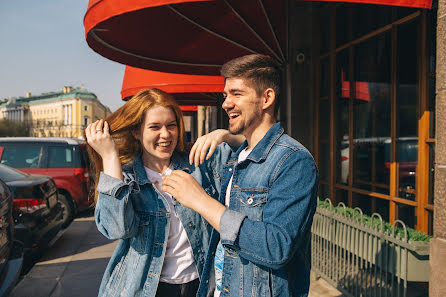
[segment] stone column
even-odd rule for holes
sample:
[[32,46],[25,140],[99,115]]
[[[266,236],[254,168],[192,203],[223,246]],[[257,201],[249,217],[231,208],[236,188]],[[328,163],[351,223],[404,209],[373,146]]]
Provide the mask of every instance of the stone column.
[[445,296],[446,288],[446,0],[438,0],[437,38],[437,48],[436,55],[437,59],[436,72],[436,134],[435,176],[434,227],[434,236],[431,240],[430,253],[430,271],[429,296],[434,297]]
[[205,111],[205,106],[203,106],[199,105],[197,109],[197,137],[204,135],[205,129],[205,116],[206,118]]

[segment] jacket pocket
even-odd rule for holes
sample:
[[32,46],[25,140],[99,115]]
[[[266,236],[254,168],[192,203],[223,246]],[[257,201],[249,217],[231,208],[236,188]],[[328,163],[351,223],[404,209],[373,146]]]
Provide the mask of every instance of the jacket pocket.
[[237,193],[237,197],[240,202],[240,210],[242,213],[247,215],[249,219],[256,221],[263,221],[263,210],[264,206],[267,201],[267,192],[263,191],[241,191]]
[[136,234],[131,238],[130,245],[135,251],[142,254],[147,254],[150,250],[152,245],[155,219],[155,215],[146,213],[144,214],[139,214],[140,220]]

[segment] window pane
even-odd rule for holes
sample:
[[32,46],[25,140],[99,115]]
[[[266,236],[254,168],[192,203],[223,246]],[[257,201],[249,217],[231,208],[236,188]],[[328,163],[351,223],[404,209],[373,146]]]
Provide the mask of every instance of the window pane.
[[417,35],[418,22],[412,22],[398,27],[398,35],[397,72],[398,76],[397,93],[397,140],[396,145],[399,179],[399,196],[406,199],[415,200],[415,174],[418,157],[418,123],[417,114],[418,98],[417,39],[413,37]]
[[400,19],[405,17],[409,15],[418,11],[418,9],[417,8],[405,7],[399,7],[396,9],[396,13],[397,19]]
[[28,146],[28,143],[25,147],[5,147],[2,155],[1,164],[3,164],[15,168],[37,168],[39,164],[38,165],[40,154],[41,148],[39,147]]
[[326,58],[322,60],[321,59],[320,83],[320,97],[328,97],[329,93],[329,60],[330,59]]
[[319,199],[322,200],[326,200],[324,199],[329,198],[329,186],[325,184],[319,184]]
[[415,208],[412,206],[401,204],[397,204],[398,212],[398,219],[402,221],[406,224],[407,227],[414,228],[415,226],[416,219]]
[[357,90],[355,93],[354,106],[353,163],[353,182],[355,187],[389,194],[389,176],[390,160],[385,156],[388,149],[390,153],[390,133],[391,129],[390,114],[391,107],[390,92],[390,33],[385,33],[358,45],[355,49],[354,81]]
[[320,40],[320,53],[323,54],[329,51],[330,35],[330,10],[329,8],[325,8],[320,10]]
[[376,203],[374,212],[375,212],[381,215],[384,221],[389,221],[389,202],[388,200],[376,198],[375,200],[375,204]]
[[392,7],[390,6],[369,5],[363,4],[353,5],[353,14],[354,34],[355,38],[362,36],[388,24],[392,22]]
[[49,147],[49,157],[48,155],[49,163],[49,168],[69,168],[73,167],[73,158],[72,149],[69,147]]
[[336,8],[336,47],[338,47],[348,42],[349,40],[349,33],[350,29],[349,22],[349,11],[346,5],[341,5]]
[[339,189],[337,190],[336,191],[336,198],[337,204],[341,202],[343,202],[348,208],[348,191]]
[[327,140],[329,139],[330,135],[330,111],[329,100],[327,99],[321,99],[319,102],[319,123],[320,121],[319,130],[319,135],[320,139]]
[[372,200],[373,198],[367,195],[357,194],[358,193],[353,193],[353,204],[352,206],[353,208],[358,207],[362,210],[363,214],[368,215],[370,216],[372,213]]
[[329,143],[324,141],[319,143],[319,176],[321,181],[325,181],[327,182],[329,181],[330,171],[330,156]]
[[349,58],[347,49],[337,55],[336,82],[336,110],[335,114],[336,120],[336,164],[337,174],[336,179],[337,183],[348,184],[349,164],[349,114],[350,88]]

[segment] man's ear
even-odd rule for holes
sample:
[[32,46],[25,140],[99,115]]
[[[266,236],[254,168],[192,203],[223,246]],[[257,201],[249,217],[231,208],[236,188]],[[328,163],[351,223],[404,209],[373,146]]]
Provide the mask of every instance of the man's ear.
[[273,107],[276,98],[275,97],[275,91],[271,88],[269,88],[264,91],[262,99],[263,107],[261,107],[265,110],[270,108]]

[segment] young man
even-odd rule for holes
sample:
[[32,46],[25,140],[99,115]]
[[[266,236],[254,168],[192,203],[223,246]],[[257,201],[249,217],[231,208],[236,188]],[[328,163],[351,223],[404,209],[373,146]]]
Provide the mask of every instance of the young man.
[[[229,132],[235,134],[242,134],[246,139],[242,146],[232,155],[221,173],[216,174],[217,179],[221,178],[221,192],[219,202],[210,197],[190,175],[181,171],[176,171],[163,180],[163,190],[173,195],[179,202],[201,214],[216,230],[211,237],[209,249],[204,269],[201,276],[200,288],[197,296],[282,296],[308,296],[309,276],[311,266],[310,245],[310,230],[316,206],[316,196],[318,185],[317,169],[311,154],[298,142],[285,134],[276,117],[281,82],[279,65],[269,57],[261,55],[248,55],[230,61],[222,67],[221,74],[225,77],[224,102],[222,106],[229,116]],[[226,147],[218,146],[214,154],[218,155]]]

